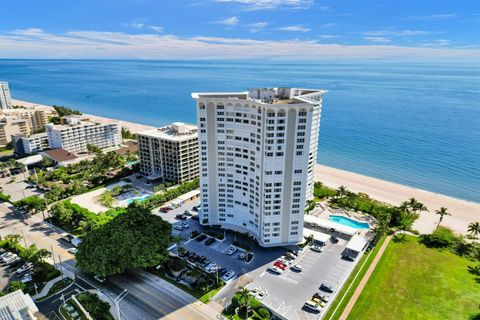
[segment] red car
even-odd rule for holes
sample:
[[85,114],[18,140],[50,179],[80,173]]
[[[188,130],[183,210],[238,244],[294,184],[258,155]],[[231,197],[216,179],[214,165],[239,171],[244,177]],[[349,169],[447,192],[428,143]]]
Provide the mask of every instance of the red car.
[[283,270],[285,270],[287,267],[287,265],[281,263],[281,262],[278,261],[274,263],[274,267],[275,266]]

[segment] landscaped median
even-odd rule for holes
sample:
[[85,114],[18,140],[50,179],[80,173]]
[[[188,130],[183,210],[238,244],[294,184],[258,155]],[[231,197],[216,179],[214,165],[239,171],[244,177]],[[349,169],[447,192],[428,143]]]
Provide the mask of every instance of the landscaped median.
[[74,296],[61,305],[60,312],[65,319],[70,320],[79,320],[77,319],[86,320],[90,319],[99,320],[112,320],[114,319],[110,312],[110,304],[101,300],[96,294],[89,292],[83,292]]

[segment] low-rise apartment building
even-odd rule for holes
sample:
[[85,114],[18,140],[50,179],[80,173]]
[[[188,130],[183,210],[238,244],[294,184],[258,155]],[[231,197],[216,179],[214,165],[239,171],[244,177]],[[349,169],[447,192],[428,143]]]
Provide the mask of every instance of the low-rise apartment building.
[[140,173],[151,180],[174,181],[179,183],[197,178],[199,174],[198,149],[198,131],[196,126],[182,123],[174,123],[168,126],[143,132],[138,134],[138,141],[140,164]]
[[93,145],[103,149],[108,148],[115,147],[121,144],[122,140],[121,135],[121,128],[118,123],[102,124],[97,122],[91,121],[87,118],[77,117],[65,117],[62,125],[47,124],[46,129],[50,148],[53,149],[61,148],[67,151],[77,153],[88,152],[87,145]]
[[16,154],[20,156],[28,155],[40,152],[48,148],[49,146],[47,132],[35,134],[28,136],[28,137],[22,134],[16,134],[11,137],[12,141],[12,145]]
[[8,116],[15,119],[20,119],[27,120],[29,125],[32,132],[37,132],[45,130],[45,126],[48,122],[48,118],[47,114],[45,110],[33,109],[25,109],[19,108],[17,109],[12,109],[2,110],[3,115]]

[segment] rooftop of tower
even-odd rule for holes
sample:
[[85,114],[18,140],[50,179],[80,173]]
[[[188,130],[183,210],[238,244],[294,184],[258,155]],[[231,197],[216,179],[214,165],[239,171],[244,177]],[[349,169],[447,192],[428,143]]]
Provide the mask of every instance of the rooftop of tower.
[[277,88],[256,88],[243,92],[233,92],[201,93],[192,93],[192,97],[195,99],[200,99],[209,98],[213,99],[218,98],[238,100],[248,100],[258,102],[265,104],[280,104],[284,105],[287,104],[310,103],[318,103],[318,100],[312,97],[316,97],[321,96],[328,91],[313,89],[307,89],[284,87],[279,87]]

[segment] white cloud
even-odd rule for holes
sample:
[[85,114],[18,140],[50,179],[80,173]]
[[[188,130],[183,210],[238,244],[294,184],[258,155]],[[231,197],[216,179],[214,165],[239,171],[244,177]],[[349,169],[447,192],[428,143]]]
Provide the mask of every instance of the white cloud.
[[143,28],[144,27],[144,23],[136,22],[134,22],[130,24],[130,28],[131,27],[135,29],[139,29],[138,30]]
[[249,25],[250,29],[250,31],[254,33],[262,30],[269,25],[268,24],[267,22],[256,22],[258,23],[253,23]]
[[160,26],[155,26],[151,25],[153,26],[149,26],[149,28],[159,33],[163,33],[164,31],[164,27]]
[[273,9],[281,7],[285,7],[295,9],[302,9],[310,7],[314,4],[314,0],[215,0],[216,2],[231,3],[236,3],[244,5],[248,8],[254,10],[269,9]]
[[430,32],[422,30],[410,30],[406,29],[404,30],[385,30],[373,31],[369,31],[362,33],[366,36],[370,36],[372,37],[379,36],[396,36],[405,37],[412,36],[425,35],[430,33]]
[[215,21],[214,22],[214,23],[221,24],[229,26],[232,26],[236,25],[240,21],[237,17],[233,16],[228,18]]
[[447,20],[452,19],[457,17],[457,15],[452,13],[447,13],[449,14],[435,14],[419,16],[413,16],[409,17],[409,19],[418,20],[432,21],[437,20]]
[[311,29],[306,27],[300,26],[288,26],[286,27],[282,27],[277,29],[281,31],[294,32],[307,32],[311,30]]
[[364,37],[362,38],[370,42],[379,43],[390,43],[391,41],[391,40],[385,37]]
[[170,59],[174,57],[180,59],[275,59],[316,60],[326,58],[442,58],[480,59],[480,49],[456,49],[442,47],[439,41],[431,47],[405,47],[380,43],[376,43],[369,45],[356,45],[322,44],[315,41],[289,40],[269,40],[263,41],[248,39],[201,37],[182,38],[174,35],[156,34],[133,34],[118,32],[84,31],[77,31],[55,34],[32,28],[0,33],[0,58],[73,58],[122,59]]
[[340,36],[334,35],[320,35],[317,37],[324,39],[328,39],[337,38]]

